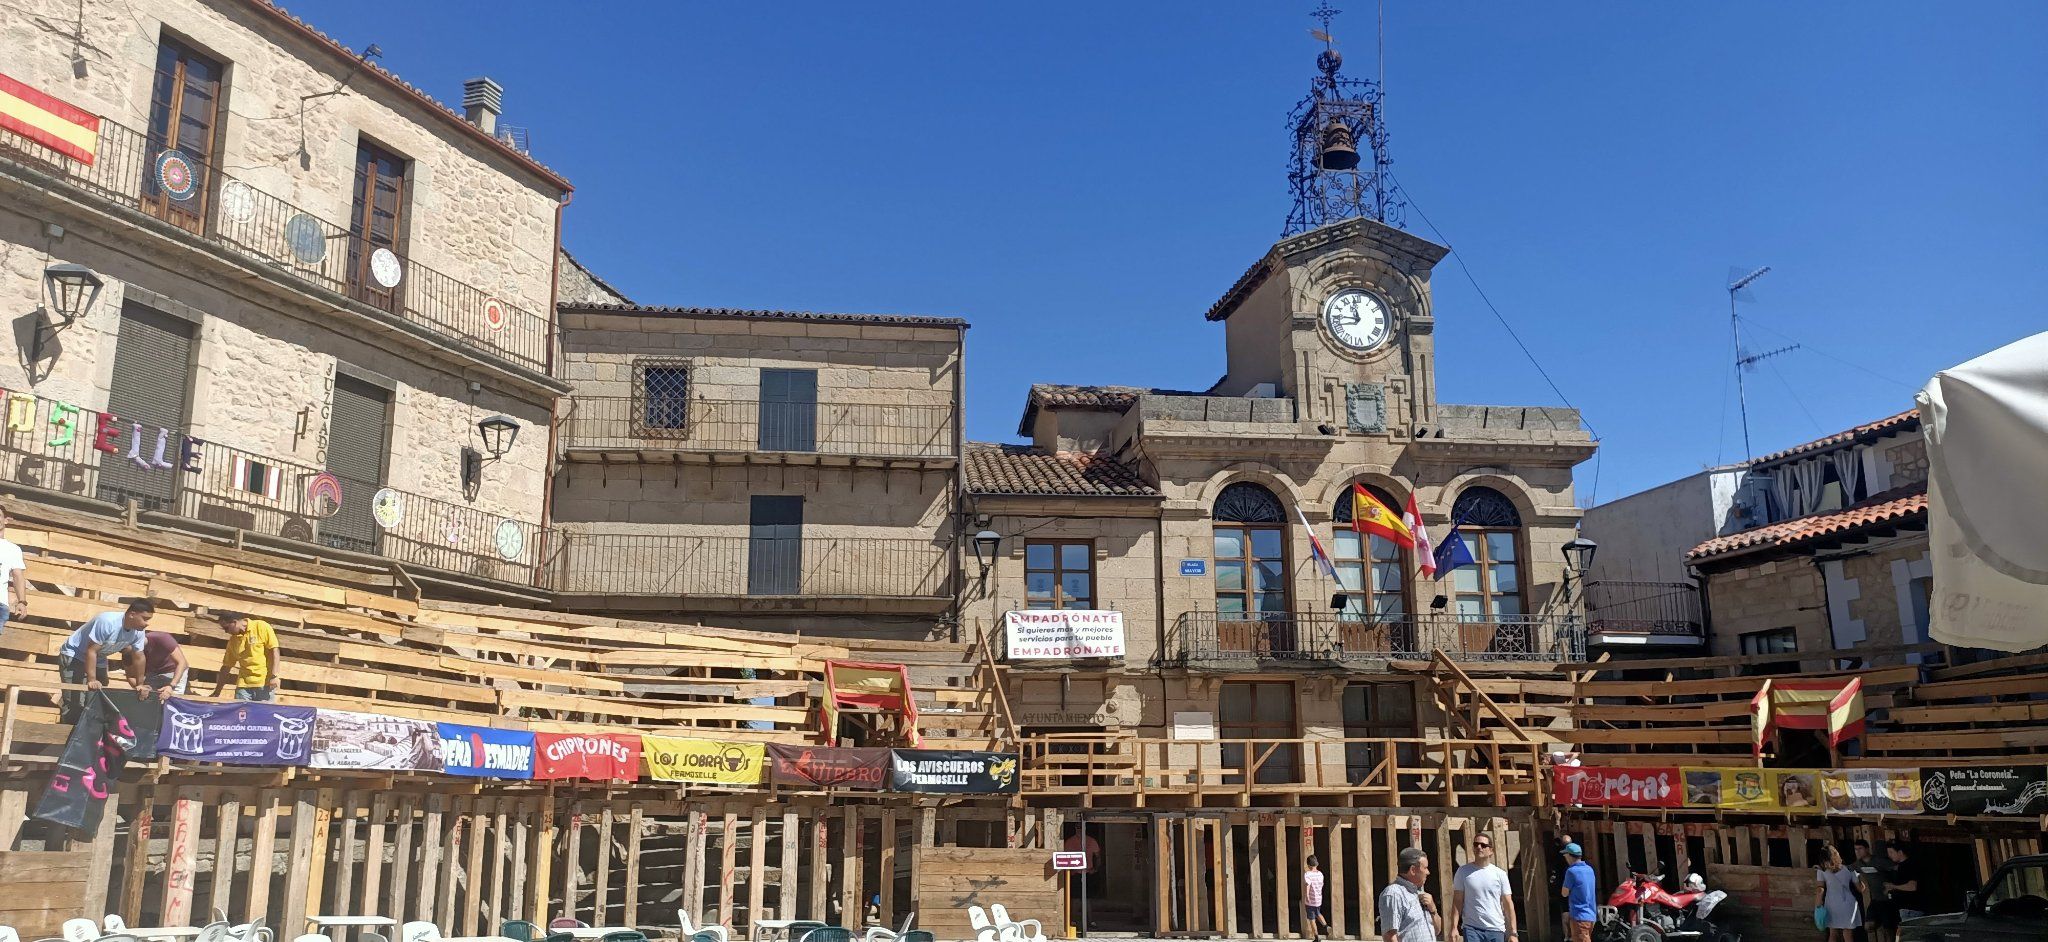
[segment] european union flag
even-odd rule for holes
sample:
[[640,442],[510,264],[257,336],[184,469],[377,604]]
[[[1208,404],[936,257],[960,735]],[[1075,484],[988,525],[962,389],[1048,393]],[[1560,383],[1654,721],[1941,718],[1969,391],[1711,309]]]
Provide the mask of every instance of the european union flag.
[[1473,564],[1475,560],[1468,546],[1459,533],[1461,521],[1455,521],[1444,541],[1436,546],[1433,553],[1433,558],[1436,568],[1436,578],[1440,580],[1453,570],[1464,565]]

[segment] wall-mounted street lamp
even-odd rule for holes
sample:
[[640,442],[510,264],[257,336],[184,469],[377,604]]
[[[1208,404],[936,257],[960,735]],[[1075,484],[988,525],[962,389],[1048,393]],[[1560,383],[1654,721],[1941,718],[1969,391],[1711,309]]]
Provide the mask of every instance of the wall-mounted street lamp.
[[104,280],[88,267],[74,263],[60,263],[47,266],[44,273],[45,294],[48,300],[47,308],[55,323],[48,323],[48,319],[39,319],[35,324],[28,365],[31,372],[41,360],[46,340],[54,340],[57,334],[88,314],[104,286]]
[[461,458],[462,484],[466,500],[474,500],[481,485],[483,467],[487,464],[499,460],[511,450],[520,430],[520,423],[507,416],[498,413],[481,420],[476,424],[484,450],[467,445],[462,449]]
[[1562,546],[1562,550],[1569,573],[1575,579],[1584,580],[1590,570],[1597,548],[1597,542],[1581,536],[1576,537]]
[[981,575],[985,578],[997,555],[1000,545],[1001,535],[992,530],[984,529],[975,534],[971,539],[971,545],[980,567]]

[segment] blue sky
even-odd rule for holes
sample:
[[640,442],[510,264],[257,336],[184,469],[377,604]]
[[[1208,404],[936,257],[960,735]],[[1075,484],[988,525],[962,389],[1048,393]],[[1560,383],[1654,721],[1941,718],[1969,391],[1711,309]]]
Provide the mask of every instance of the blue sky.
[[[287,2],[291,9],[352,47],[380,43],[387,67],[452,103],[467,76],[489,73],[505,86],[506,121],[531,128],[534,153],[579,186],[565,223],[568,247],[639,301],[671,304],[968,316],[969,436],[1009,441],[1031,381],[1204,387],[1223,372],[1222,331],[1201,313],[1278,235],[1287,210],[1284,116],[1312,75],[1309,2],[754,3]],[[1748,375],[1752,439],[1759,454],[1904,408],[1930,373],[2048,326],[2048,56],[2048,3],[1387,3],[1388,110],[1397,178],[1604,441],[1597,493],[1607,500],[1743,454],[1732,389],[1725,281],[1728,266],[1774,265],[1745,309],[1758,350],[1803,343]],[[1450,403],[1555,404],[1553,396],[1452,260],[1436,276],[1440,398]],[[1361,0],[1333,0],[1350,71],[1372,71],[1374,6]],[[1582,501],[1594,482],[1591,461],[1579,469]],[[1411,209],[1408,229],[1435,237]]]

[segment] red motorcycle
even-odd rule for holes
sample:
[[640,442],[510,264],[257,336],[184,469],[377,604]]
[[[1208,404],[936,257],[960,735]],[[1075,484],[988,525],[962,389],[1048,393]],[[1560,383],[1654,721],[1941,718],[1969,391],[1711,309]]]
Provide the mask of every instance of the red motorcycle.
[[1689,875],[1682,890],[1676,893],[1664,890],[1660,877],[1639,873],[1633,873],[1614,890],[1601,910],[1601,917],[1595,932],[1595,942],[1663,942],[1667,940],[1693,942],[1740,942],[1739,934],[1721,929],[1709,920],[1710,913],[1728,896],[1724,891],[1708,891],[1700,874]]

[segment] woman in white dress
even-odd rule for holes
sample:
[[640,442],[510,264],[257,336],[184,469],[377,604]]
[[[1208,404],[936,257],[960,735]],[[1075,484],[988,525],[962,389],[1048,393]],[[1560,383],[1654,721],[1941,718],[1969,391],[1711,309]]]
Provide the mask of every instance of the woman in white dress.
[[1815,893],[1815,906],[1826,910],[1825,942],[1854,942],[1854,931],[1863,924],[1862,909],[1859,898],[1860,882],[1857,873],[1844,865],[1839,849],[1831,844],[1826,847],[1824,865],[1818,869]]

